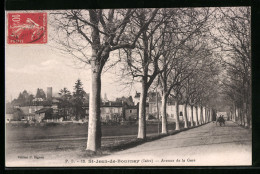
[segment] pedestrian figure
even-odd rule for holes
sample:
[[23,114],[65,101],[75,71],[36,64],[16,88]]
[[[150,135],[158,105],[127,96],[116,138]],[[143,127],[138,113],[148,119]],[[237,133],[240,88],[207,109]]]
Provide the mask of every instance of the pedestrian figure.
[[216,126],[218,122],[220,125],[221,127],[223,123],[225,126],[225,118],[224,120],[223,115],[220,115],[218,119],[217,118]]
[[224,115],[222,115],[222,122],[225,126],[225,122]]

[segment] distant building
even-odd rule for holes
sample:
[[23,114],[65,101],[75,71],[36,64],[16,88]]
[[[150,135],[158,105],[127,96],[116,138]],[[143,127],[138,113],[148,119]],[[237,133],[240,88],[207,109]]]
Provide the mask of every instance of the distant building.
[[[156,117],[157,116],[157,112],[159,112],[159,116],[162,116],[162,98],[159,92],[156,95],[156,92],[149,92],[147,98],[147,102],[149,105],[148,113]],[[166,109],[167,117],[172,120],[175,120],[176,111],[175,100],[172,98],[168,98],[166,106]],[[179,104],[179,117],[181,121],[183,118],[184,108],[182,104]],[[158,109],[157,106],[157,102],[158,104]]]
[[20,121],[25,119],[25,115],[21,109],[19,108],[7,108],[5,116],[7,124],[8,123],[12,121]]
[[6,118],[8,117],[9,120],[24,120],[31,121],[31,120],[39,122],[38,121],[46,118],[44,117],[46,116],[42,117],[43,113],[43,111],[48,110],[52,110],[51,114],[48,113],[47,115],[48,119],[52,118],[56,118],[58,114],[58,105],[59,101],[53,97],[51,101],[44,100],[41,98],[36,98],[35,100],[34,98],[33,104],[26,106],[17,106],[12,109],[12,112],[8,111]]
[[53,114],[52,116],[53,112],[53,109],[51,108],[46,107],[44,108],[43,108],[35,112],[35,120],[38,122],[40,122],[44,119],[53,119]]
[[[137,120],[138,114],[138,106],[130,106],[126,103],[128,102],[121,101],[123,102],[108,101],[110,102],[102,102],[101,105],[100,109],[101,113],[101,121],[104,122],[112,121],[119,122],[123,120]],[[89,104],[86,104],[83,108],[85,109],[86,117],[90,116],[89,115]]]
[[[156,92],[149,92],[148,95],[148,101],[147,101],[149,105],[149,110],[147,111],[151,114],[156,114],[157,112],[161,113],[162,104],[161,99],[162,99],[160,94],[158,92],[156,95]],[[158,104],[158,112],[157,109],[157,102]]]
[[127,106],[125,109],[125,120],[130,121],[132,121],[137,120],[138,116],[138,106]]
[[122,96],[124,97],[116,98],[116,102],[124,102],[129,106],[134,106],[134,102],[132,98],[132,96],[126,97]]
[[24,106],[20,107],[20,108],[24,115],[24,119],[29,120],[34,120],[35,112],[43,108],[43,106],[39,106],[36,105],[32,106]]
[[33,100],[33,105],[42,105],[40,104],[44,101],[43,98],[36,98],[34,99]]
[[118,122],[123,120],[124,118],[125,120],[125,103],[121,102],[113,102],[109,101],[111,102],[103,102],[101,106],[101,121],[106,122],[111,120],[112,121]]
[[47,100],[52,100],[52,87],[47,87]]

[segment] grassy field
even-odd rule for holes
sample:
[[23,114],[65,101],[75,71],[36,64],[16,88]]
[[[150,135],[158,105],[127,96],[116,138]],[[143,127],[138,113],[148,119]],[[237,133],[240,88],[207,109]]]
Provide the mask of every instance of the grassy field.
[[[62,124],[54,125],[56,124],[33,125],[32,126],[24,125],[6,124],[6,147],[5,151],[6,155],[6,161],[12,162],[14,163],[23,161],[17,157],[20,156],[32,156],[34,155],[43,156],[46,161],[50,161],[54,159],[60,161],[64,161],[64,159],[69,159],[73,158],[78,159],[85,159],[93,156],[87,153],[86,154],[87,133],[88,129],[86,124],[75,124],[71,123],[69,124]],[[134,124],[132,125],[102,125],[102,140],[101,155],[110,154],[114,150],[121,150],[135,146],[144,142],[137,139],[138,125]],[[158,124],[147,124],[147,139],[148,141],[158,137]],[[168,130],[175,130],[175,124],[173,123],[168,124]]]
[[[75,124],[71,123],[69,124],[59,124],[55,125],[51,124],[32,126],[19,125],[7,124],[6,127],[6,135],[7,141],[28,140],[44,139],[61,138],[65,138],[72,137],[76,138],[83,137],[87,137],[88,128],[87,124]],[[138,126],[139,125],[136,124],[132,125],[102,125],[102,137],[111,136],[137,135],[138,130]],[[147,124],[147,134],[151,134],[159,132],[158,131],[158,125],[156,124]],[[170,130],[174,130],[175,128],[175,124],[173,123],[168,125],[168,129]]]

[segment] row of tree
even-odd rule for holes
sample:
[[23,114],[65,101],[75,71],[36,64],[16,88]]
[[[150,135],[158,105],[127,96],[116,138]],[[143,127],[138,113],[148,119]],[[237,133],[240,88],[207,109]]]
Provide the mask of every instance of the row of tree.
[[[70,10],[51,13],[52,20],[54,46],[67,54],[68,53],[78,60],[91,66],[91,80],[90,95],[88,136],[87,149],[95,151],[101,147],[100,99],[101,87],[101,77],[104,67],[110,68],[117,64],[121,69],[122,80],[127,84],[140,83],[141,87],[141,92],[139,104],[139,115],[138,138],[146,139],[146,100],[149,89],[156,88],[160,90],[162,94],[162,105],[163,109],[162,118],[162,133],[167,133],[167,128],[166,105],[169,97],[173,97],[176,102],[176,122],[179,126],[178,107],[179,103],[183,103],[185,107],[184,119],[186,128],[188,126],[186,109],[188,105],[196,108],[196,114],[199,106],[202,113],[207,107],[206,116],[207,120],[200,119],[201,123],[208,121],[212,118],[212,107],[215,105],[214,98],[219,93],[219,75],[222,74],[220,63],[216,54],[223,45],[217,45],[216,43],[221,36],[214,35],[215,30],[216,14],[221,14],[222,9],[210,8],[182,8],[180,9],[114,9],[104,10],[100,9],[80,10]],[[198,125],[198,113],[194,122]],[[112,60],[109,59],[112,52],[114,56]]]
[[223,74],[222,85],[222,92],[229,103],[231,114],[233,120],[238,122],[242,125],[246,127],[251,127],[251,89],[252,84],[251,81],[251,11],[250,7],[241,7],[237,8],[219,8],[219,16],[216,17],[220,24],[214,36],[215,38],[215,42],[221,50],[218,55],[222,65],[225,70]]

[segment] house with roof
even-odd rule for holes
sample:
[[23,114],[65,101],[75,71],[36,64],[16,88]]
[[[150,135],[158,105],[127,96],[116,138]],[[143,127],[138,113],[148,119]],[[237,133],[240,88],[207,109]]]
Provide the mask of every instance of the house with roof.
[[44,119],[53,119],[53,109],[50,107],[45,107],[41,109],[36,111],[35,114],[34,119],[37,121],[35,122],[40,122]]
[[[160,117],[162,114],[162,98],[159,92],[149,92],[147,97],[148,99],[147,103],[149,104],[149,108],[148,110],[149,114],[154,116],[157,117],[157,112],[159,112]],[[176,110],[175,103],[175,99],[171,98],[168,98],[167,102],[166,109],[167,116],[169,120],[175,120]],[[179,117],[181,121],[183,118],[183,114],[184,106],[181,104],[179,104]],[[158,109],[157,106],[157,102],[158,104]]]
[[24,119],[27,120],[34,120],[35,112],[35,111],[39,110],[45,106],[40,105],[40,106],[35,105],[31,105],[29,106],[22,106],[18,109],[21,109],[24,115]]
[[[23,116],[20,116],[19,120],[25,120],[30,121],[34,120],[39,122],[43,119],[46,118],[46,115],[53,118],[58,114],[58,100],[54,98],[53,97],[51,101],[47,101],[35,102],[30,105],[22,106],[17,106],[13,108],[20,111],[20,114],[18,114]],[[17,116],[14,115],[14,120],[18,120]],[[49,109],[52,109],[51,116],[49,113]]]
[[24,119],[24,115],[21,109],[19,108],[10,107],[6,107],[6,112],[5,117],[6,123],[8,123],[12,121],[18,121]]
[[130,121],[134,121],[138,119],[138,105],[134,105],[136,106],[129,106],[125,107],[125,120]]
[[[138,115],[139,107],[140,95],[142,94],[136,91],[136,93],[133,99],[134,103],[134,104],[137,108],[137,113]],[[148,98],[147,96],[146,103],[146,118],[147,120],[150,112],[149,111],[149,97]],[[149,95],[149,94],[148,92],[148,97]]]
[[[157,115],[157,112],[161,113],[162,109],[162,104],[161,99],[162,101],[161,95],[157,92],[158,93],[154,92],[149,92],[147,97],[148,99],[149,108],[148,110],[149,114],[154,115],[154,116]],[[157,104],[158,102],[158,106],[157,108]]]
[[108,121],[113,121],[118,122],[123,120],[124,118],[125,120],[125,108],[127,104],[124,102],[114,102],[110,101],[108,102],[103,102],[101,105],[101,121],[107,122]]
[[[119,122],[123,120],[137,120],[138,114],[138,106],[136,106],[128,105],[127,102],[123,101],[119,102],[113,101],[108,101],[106,102],[102,102],[100,108],[101,121],[104,122],[112,121]],[[90,116],[89,115],[89,104],[86,104],[82,107],[85,109],[86,117]]]

